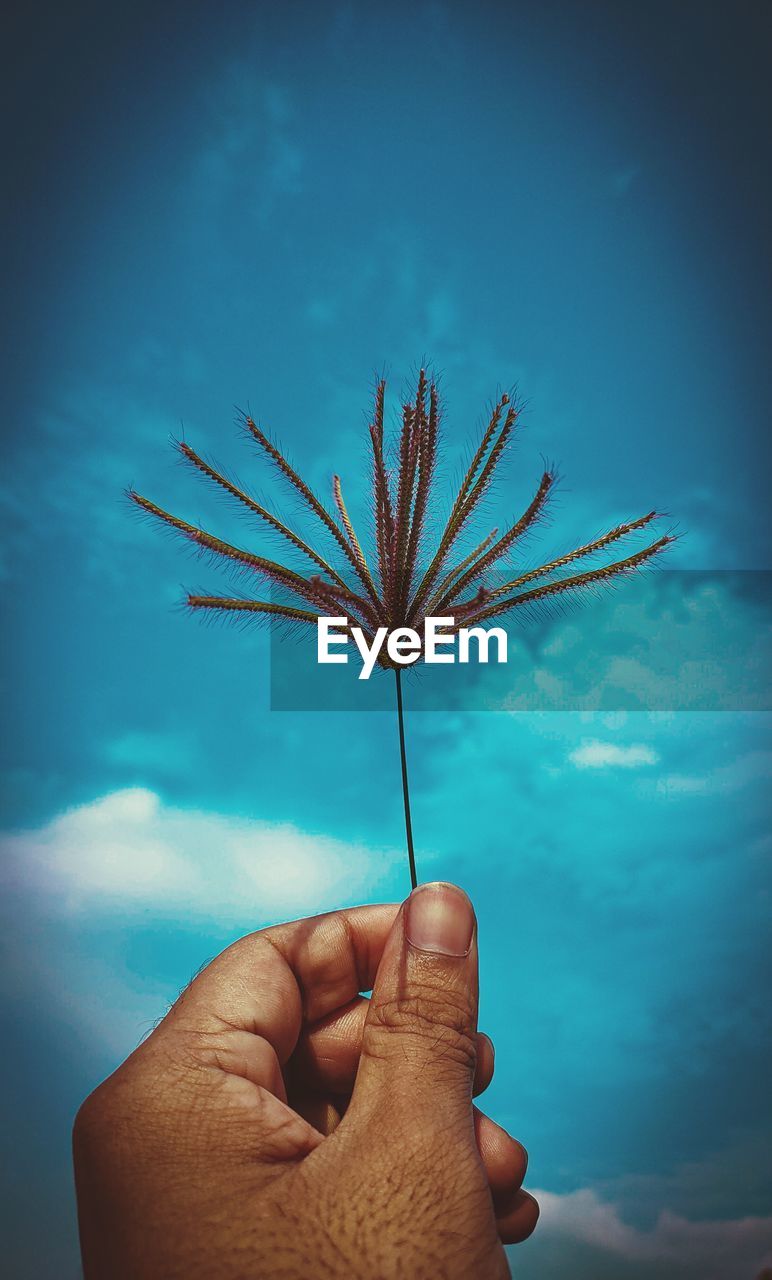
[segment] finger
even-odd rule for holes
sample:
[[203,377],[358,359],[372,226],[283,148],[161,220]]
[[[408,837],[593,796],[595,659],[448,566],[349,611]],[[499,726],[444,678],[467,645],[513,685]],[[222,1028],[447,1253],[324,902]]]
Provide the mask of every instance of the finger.
[[172,1028],[212,1035],[229,1031],[245,1031],[264,1038],[275,1050],[281,1063],[286,1061],[296,1044],[304,1018],[318,1019],[372,985],[386,939],[398,907],[386,905],[355,908],[281,925],[244,937],[228,948],[194,979],[154,1034],[164,1034]]
[[229,1075],[245,1080],[266,1090],[282,1101],[287,1102],[286,1090],[280,1062],[272,1045],[265,1038],[237,1029],[228,1029],[223,1033],[218,1033],[199,1041],[199,1058]]
[[518,1244],[530,1236],[536,1227],[540,1212],[538,1202],[527,1191],[517,1190],[512,1193],[506,1203],[496,1205],[496,1222],[500,1238],[504,1244]]
[[478,1096],[486,1090],[492,1081],[495,1067],[495,1049],[492,1041],[487,1034],[478,1032],[476,1036],[476,1058],[475,1073],[473,1085],[473,1096]]
[[528,1159],[526,1149],[502,1128],[475,1107],[474,1112],[474,1130],[478,1147],[487,1175],[490,1188],[495,1200],[497,1196],[508,1196],[520,1188],[527,1169]]
[[461,1141],[474,1145],[471,1100],[477,1053],[476,1030],[478,991],[476,924],[471,902],[461,890],[450,884],[429,884],[415,890],[400,911],[384,949],[366,1018],[360,1063],[348,1116],[365,1118],[378,1110],[394,1115],[397,1111],[405,1122],[439,1131],[439,1126],[454,1125]]
[[363,1031],[369,1002],[366,997],[359,996],[346,1005],[314,1023],[303,1028],[297,1047],[288,1064],[288,1077],[291,1084],[302,1090],[307,1088],[322,1093],[351,1094],[361,1053]]
[[[363,1034],[370,1000],[361,996],[315,1023],[303,1028],[298,1044],[289,1064],[290,1078],[298,1087],[341,1094],[351,1094],[361,1055]],[[483,1033],[477,1033],[477,1057],[473,1091],[476,1097],[490,1085],[494,1069],[494,1047],[489,1037]]]
[[341,1116],[341,1110],[334,1101],[315,1095],[310,1095],[294,1101],[294,1110],[318,1132],[326,1137],[334,1131],[340,1122]]
[[304,1017],[307,1022],[314,1022],[353,999],[357,994],[371,990],[388,936],[399,909],[398,904],[354,908],[274,927],[265,931],[268,940],[286,960],[293,972],[302,995]]

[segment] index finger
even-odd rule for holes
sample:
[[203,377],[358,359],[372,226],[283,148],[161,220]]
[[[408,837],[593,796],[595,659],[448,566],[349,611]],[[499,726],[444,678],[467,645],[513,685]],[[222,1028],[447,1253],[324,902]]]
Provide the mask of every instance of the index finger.
[[164,1021],[169,1025],[190,1027],[202,1031],[229,1029],[252,1032],[270,1042],[281,1062],[286,1061],[295,1046],[304,1020],[313,1022],[346,1004],[361,992],[371,990],[385,944],[398,910],[398,904],[384,904],[347,909],[282,924],[248,935],[228,947],[193,980]]

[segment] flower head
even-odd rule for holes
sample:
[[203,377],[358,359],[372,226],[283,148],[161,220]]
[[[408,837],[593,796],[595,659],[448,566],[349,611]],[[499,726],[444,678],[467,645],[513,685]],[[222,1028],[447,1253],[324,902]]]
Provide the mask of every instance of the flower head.
[[[495,528],[470,550],[461,550],[517,426],[518,409],[506,394],[496,404],[453,499],[447,519],[431,543],[441,413],[437,385],[420,370],[414,398],[404,405],[398,438],[389,449],[384,430],[385,382],[379,381],[369,430],[372,470],[373,546],[366,551],[349,515],[339,475],[332,479],[334,510],[326,507],[250,415],[244,418],[245,430],[320,526],[334,554],[323,553],[182,441],[176,445],[183,460],[262,522],[299,556],[305,572],[231,544],[178,518],[132,490],[129,496],[138,506],[219,562],[280,589],[288,604],[244,596],[188,595],[190,609],[212,613],[280,619],[296,625],[316,625],[319,616],[342,615],[369,636],[379,627],[409,627],[421,634],[426,617],[453,616],[455,629],[471,626],[555,597],[604,584],[636,570],[663,551],[674,538],[666,534],[628,556],[583,569],[579,565],[653,522],[656,511],[622,524],[543,565],[508,576],[500,567],[544,514],[555,484],[555,471],[546,470],[527,509],[502,532]],[[378,661],[386,668],[394,665],[383,647]]]

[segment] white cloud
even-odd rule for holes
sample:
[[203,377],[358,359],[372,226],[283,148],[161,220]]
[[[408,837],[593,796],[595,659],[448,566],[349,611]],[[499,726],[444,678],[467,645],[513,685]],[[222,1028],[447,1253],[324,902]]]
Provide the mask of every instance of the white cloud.
[[541,1207],[539,1236],[563,1236],[632,1262],[699,1267],[700,1280],[725,1280],[728,1276],[757,1274],[759,1269],[769,1264],[772,1257],[772,1217],[747,1217],[739,1219],[694,1221],[666,1210],[662,1211],[652,1228],[645,1231],[625,1223],[614,1205],[601,1199],[593,1189],[582,1189],[566,1195],[559,1195],[546,1191],[535,1191]]
[[303,831],[289,823],[273,824],[166,806],[153,791],[137,788],[118,791],[63,813],[40,829],[8,835],[3,839],[3,879],[21,888],[30,889],[49,899],[52,907],[72,913],[90,910],[93,906],[149,909],[165,915],[205,915],[209,920],[244,921],[323,910],[370,895],[401,855],[394,851],[375,850]]
[[569,761],[579,769],[596,768],[636,768],[658,764],[659,755],[650,747],[644,744],[632,744],[625,746],[593,739],[582,742],[569,756]]

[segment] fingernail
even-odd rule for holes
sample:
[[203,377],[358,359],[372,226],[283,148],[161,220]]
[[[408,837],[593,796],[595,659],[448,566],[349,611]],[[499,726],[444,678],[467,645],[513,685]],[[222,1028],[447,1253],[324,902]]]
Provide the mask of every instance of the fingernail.
[[474,914],[470,901],[464,892],[453,885],[444,883],[434,883],[421,886],[412,893],[406,904],[406,933],[409,943],[422,951],[463,958],[470,950],[474,925]]

